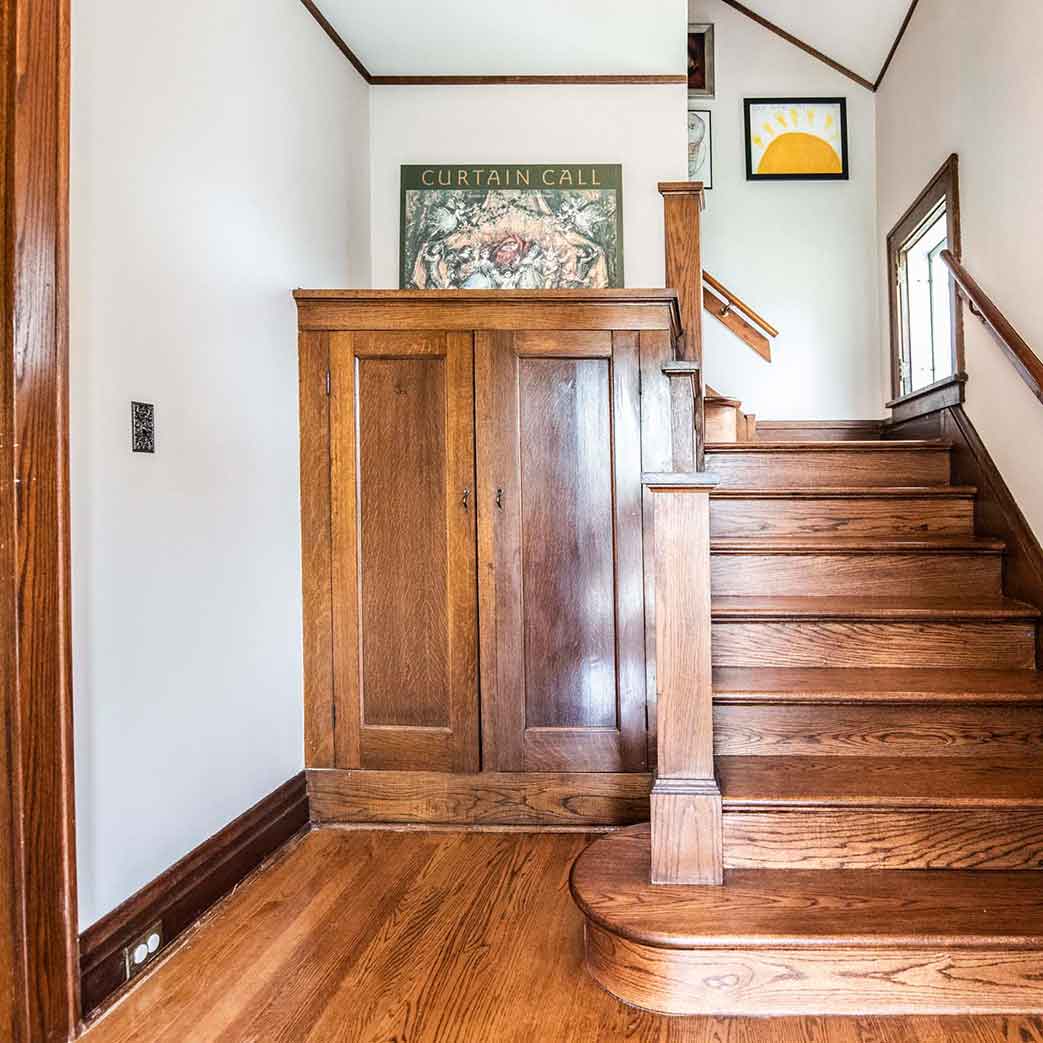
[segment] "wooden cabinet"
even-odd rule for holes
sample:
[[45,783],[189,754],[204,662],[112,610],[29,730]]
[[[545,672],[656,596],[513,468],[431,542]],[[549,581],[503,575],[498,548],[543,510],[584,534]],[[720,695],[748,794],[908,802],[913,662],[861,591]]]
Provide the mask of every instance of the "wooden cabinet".
[[496,771],[643,771],[646,761],[638,336],[632,333],[503,332],[477,334],[479,500],[483,721],[483,764]]
[[478,769],[476,578],[474,506],[473,337],[467,333],[358,332],[333,335],[330,342],[330,457],[334,684],[345,691],[336,729],[343,732],[344,766],[469,771]]
[[[301,333],[302,498],[305,608],[305,691],[308,766],[447,772],[643,772],[648,764],[647,704],[653,672],[646,661],[647,542],[643,532],[642,475],[670,445],[670,387],[662,365],[672,359],[678,320],[675,297],[667,291],[524,294],[298,293]],[[656,407],[657,419],[641,412],[644,398]]]

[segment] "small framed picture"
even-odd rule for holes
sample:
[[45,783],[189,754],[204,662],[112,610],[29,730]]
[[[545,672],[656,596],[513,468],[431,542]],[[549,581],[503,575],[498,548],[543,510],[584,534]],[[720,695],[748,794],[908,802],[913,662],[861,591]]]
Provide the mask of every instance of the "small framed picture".
[[849,174],[846,98],[749,98],[744,100],[747,180],[848,180]]
[[690,23],[688,27],[688,63],[687,70],[689,98],[715,98],[714,45],[714,26],[710,24],[694,24]]
[[687,115],[688,153],[688,180],[693,181],[701,181],[705,189],[712,189],[713,185],[712,116],[711,110],[689,108]]

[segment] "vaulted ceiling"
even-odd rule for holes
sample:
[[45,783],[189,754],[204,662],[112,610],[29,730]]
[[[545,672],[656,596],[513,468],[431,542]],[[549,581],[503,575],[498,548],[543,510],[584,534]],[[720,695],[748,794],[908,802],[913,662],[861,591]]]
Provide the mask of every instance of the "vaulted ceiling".
[[[404,76],[678,76],[685,68],[679,27],[687,21],[686,0],[526,0],[522,3],[493,4],[480,0],[369,0],[304,0],[306,6],[317,8],[368,73],[377,78]],[[910,10],[910,0],[736,0],[722,0],[748,16],[771,23],[766,27],[797,38],[795,42],[844,67],[870,85],[876,82]]]
[[745,6],[871,82],[875,82],[899,33],[910,7],[909,0],[758,0],[744,0]]

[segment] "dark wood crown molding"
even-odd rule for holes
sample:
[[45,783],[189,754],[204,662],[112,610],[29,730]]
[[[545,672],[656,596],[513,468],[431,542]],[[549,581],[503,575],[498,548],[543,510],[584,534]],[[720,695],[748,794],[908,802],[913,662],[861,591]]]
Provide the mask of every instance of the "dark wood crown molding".
[[407,86],[428,85],[433,86],[450,85],[457,86],[480,85],[561,85],[686,84],[688,78],[683,74],[539,75],[373,75],[336,30],[313,0],[300,0],[330,39],[351,63],[366,83],[372,86]]
[[874,92],[879,89],[897,50],[905,34],[919,1],[920,0],[912,0],[909,8],[893,44],[887,55],[873,86]]
[[736,0],[723,0],[724,3],[808,54],[870,91],[875,91],[874,84],[847,67],[752,10]]
[[329,38],[354,67],[367,84],[373,84],[373,78],[367,68],[347,44],[325,16],[313,0],[301,0],[302,4],[311,14]]
[[635,74],[603,75],[591,74],[587,75],[465,75],[375,76],[371,78],[370,83],[377,86],[454,85],[549,85],[562,84],[566,85],[687,84],[687,77],[682,74]]
[[726,4],[838,72],[872,92],[877,92],[905,33],[919,0],[912,1],[893,43],[886,57],[880,72],[875,81],[871,82],[857,73],[752,10],[736,0],[722,0]]
[[[687,82],[685,74],[528,75],[373,75],[324,15],[314,0],[301,0],[304,7],[309,11],[326,34],[353,66],[367,84],[372,86],[463,85],[528,85],[683,84]],[[722,0],[729,6],[871,92],[878,90],[905,33],[919,0],[913,0],[876,80],[872,82],[735,0]]]

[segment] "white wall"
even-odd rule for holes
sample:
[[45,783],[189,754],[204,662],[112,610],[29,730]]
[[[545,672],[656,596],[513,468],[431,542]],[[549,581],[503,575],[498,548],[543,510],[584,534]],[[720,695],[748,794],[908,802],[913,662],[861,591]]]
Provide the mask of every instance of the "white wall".
[[[704,215],[704,266],[780,330],[769,366],[711,317],[706,316],[706,379],[716,390],[741,398],[746,409],[765,419],[853,419],[882,417],[885,394],[878,365],[880,332],[877,299],[874,95],[717,0],[689,0],[690,20],[716,24],[716,98],[698,106],[713,111],[714,185]],[[747,182],[745,175],[743,103],[744,97],[844,96],[848,104],[850,180],[845,182]]]
[[[686,177],[685,88],[677,85],[502,85],[496,86],[378,87],[373,90],[371,138],[372,160],[372,248],[375,287],[398,287],[401,164],[549,164],[622,163],[623,169],[624,275],[627,287],[663,286],[664,274],[662,199],[657,190],[658,182]],[[683,25],[679,30],[679,46],[683,41]]]
[[[89,924],[302,768],[301,616],[295,311],[288,292],[295,285],[368,284],[368,90],[300,4],[279,0],[191,0],[143,4],[136,0],[78,0],[73,5],[71,308],[73,601],[80,921]],[[157,455],[129,453],[130,400],[156,403]]]
[[[1043,5],[1016,0],[995,0],[985,13],[969,0],[921,0],[878,96],[880,272],[885,268],[884,237],[951,152],[959,153],[963,260],[968,268],[1038,354],[1043,352],[1043,296],[1040,292],[1039,244],[1043,239],[1043,138],[1040,133],[1043,108],[1043,78],[1039,74],[1039,52],[1043,37]],[[1039,479],[1038,453],[1043,444],[1043,409],[1006,360],[997,344],[977,320],[965,312],[965,337],[968,374],[966,410],[1038,537],[1043,537],[1043,484]],[[880,316],[886,316],[886,283],[881,279]],[[889,365],[886,343],[881,358],[882,371]]]

